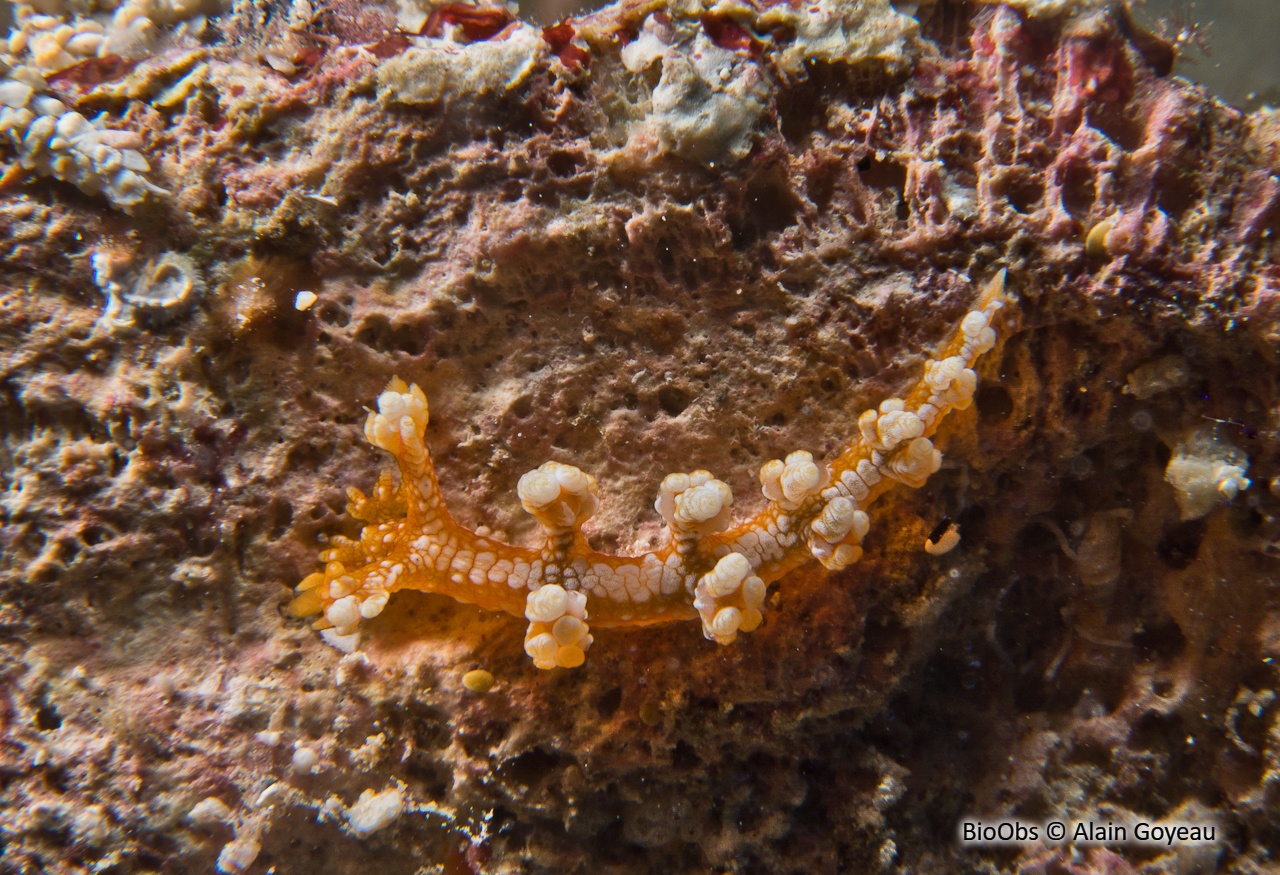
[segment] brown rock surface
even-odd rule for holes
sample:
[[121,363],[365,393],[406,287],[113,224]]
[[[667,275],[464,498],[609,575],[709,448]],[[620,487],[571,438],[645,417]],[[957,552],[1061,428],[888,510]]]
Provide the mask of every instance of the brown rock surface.
[[[551,32],[441,6],[420,37],[395,34],[396,9],[317,3],[305,28],[245,9],[216,18],[214,30],[105,73],[49,80],[67,104],[143,133],[158,195],[128,216],[64,183],[11,170],[0,198],[0,479],[0,868],[13,872],[182,871],[471,872],[1196,871],[1263,872],[1280,834],[1280,703],[1276,702],[1279,458],[1280,132],[1274,112],[1239,113],[1168,73],[1169,48],[1106,3],[918,4],[919,24],[884,2],[717,10],[625,2]],[[660,531],[651,500],[664,473],[706,467],[731,484],[743,513],[755,508],[759,464],[797,448],[830,455],[855,431],[858,413],[916,380],[926,354],[965,313],[977,281],[1004,267],[1014,299],[971,410],[947,421],[944,468],[921,491],[897,490],[875,505],[864,560],[835,576],[812,564],[779,585],[760,630],[721,649],[688,624],[602,631],[581,670],[538,672],[520,649],[524,623],[437,597],[401,592],[346,655],[281,610],[327,536],[357,531],[344,509],[347,485],[369,490],[386,459],[363,440],[364,409],[394,373],[423,385],[433,408],[427,439],[458,520],[527,538],[533,527],[514,496],[516,479],[548,458],[573,463],[599,478],[603,502],[590,533],[602,550],[643,550]],[[1217,821],[1212,847],[964,847],[955,836],[959,819]],[[1184,520],[1165,471],[1177,447],[1200,429],[1247,457],[1250,485],[1200,518]],[[128,292],[148,262],[169,251],[189,257],[204,288],[196,301],[126,307],[119,325],[105,318],[109,277]],[[1133,385],[1135,370],[1172,355],[1185,371],[1167,386]],[[922,545],[945,517],[960,523],[960,547],[935,558]],[[462,675],[481,667],[497,678],[489,692],[467,690]]]

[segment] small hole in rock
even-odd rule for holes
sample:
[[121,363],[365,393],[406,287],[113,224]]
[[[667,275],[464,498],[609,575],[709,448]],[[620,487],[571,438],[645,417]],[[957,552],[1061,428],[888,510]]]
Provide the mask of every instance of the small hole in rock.
[[526,394],[519,397],[512,402],[510,409],[513,415],[522,419],[527,417],[533,412],[533,399],[531,395]]
[[658,391],[658,401],[661,408],[668,416],[676,417],[683,413],[693,400],[687,391],[670,385],[661,387]]
[[1196,560],[1200,546],[1206,534],[1206,526],[1203,520],[1189,520],[1175,525],[1166,530],[1162,535],[1156,549],[1157,555],[1167,567],[1177,570],[1185,569]]

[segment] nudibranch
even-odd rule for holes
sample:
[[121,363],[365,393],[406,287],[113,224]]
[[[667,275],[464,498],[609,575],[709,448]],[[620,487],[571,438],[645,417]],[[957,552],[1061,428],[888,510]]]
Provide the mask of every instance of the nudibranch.
[[1003,303],[1005,271],[989,280],[978,300],[905,398],[891,398],[858,417],[858,433],[832,461],[821,462],[802,449],[763,464],[759,476],[767,503],[753,518],[728,528],[732,496],[729,486],[704,470],[667,475],[661,483],[655,507],[669,528],[662,547],[636,556],[617,556],[592,550],[581,529],[598,504],[596,479],[571,465],[549,461],[518,480],[518,500],[541,526],[540,546],[515,546],[457,524],[446,507],[425,442],[428,402],[421,388],[395,377],[380,396],[364,427],[368,442],[394,456],[401,477],[398,488],[389,473],[382,474],[370,498],[352,487],[348,512],[366,524],[358,541],[338,536],[320,556],[325,568],[303,579],[289,608],[296,617],[323,614],[312,627],[353,635],[362,620],[379,616],[396,590],[430,591],[527,619],[525,649],[538,668],[578,667],[593,641],[591,628],[699,619],[707,639],[726,645],[760,626],[767,587],[812,556],[831,571],[857,563],[870,523],[867,507],[896,483],[918,488],[941,466],[941,454],[930,440],[949,411],[970,407],[976,387],[975,362],[995,345],[994,316]]

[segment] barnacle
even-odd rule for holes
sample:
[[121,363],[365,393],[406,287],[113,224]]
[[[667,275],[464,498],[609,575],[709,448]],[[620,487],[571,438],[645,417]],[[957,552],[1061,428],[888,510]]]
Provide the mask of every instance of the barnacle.
[[289,609],[297,616],[323,614],[312,626],[352,635],[362,620],[379,616],[393,593],[404,588],[434,592],[527,619],[526,650],[539,668],[575,667],[583,663],[595,628],[699,619],[706,638],[725,645],[760,626],[767,587],[811,556],[835,571],[858,561],[871,522],[866,508],[897,482],[919,488],[941,465],[941,455],[930,440],[949,411],[970,407],[976,386],[975,361],[994,346],[993,316],[1003,303],[1004,271],[990,280],[974,307],[907,397],[888,399],[858,418],[859,433],[836,458],[823,463],[804,450],[766,463],[759,473],[766,506],[750,519],[730,527],[731,488],[707,471],[671,474],[662,481],[655,507],[669,527],[665,545],[634,557],[593,551],[580,530],[598,506],[596,479],[572,466],[551,461],[524,475],[517,484],[520,503],[539,523],[544,538],[538,547],[513,546],[456,524],[444,503],[424,439],[428,416],[428,400],[420,387],[393,378],[366,422],[366,439],[395,457],[402,477],[398,487],[384,474],[371,498],[351,489],[350,513],[367,523],[358,541],[339,537],[320,556],[326,567],[302,580]]

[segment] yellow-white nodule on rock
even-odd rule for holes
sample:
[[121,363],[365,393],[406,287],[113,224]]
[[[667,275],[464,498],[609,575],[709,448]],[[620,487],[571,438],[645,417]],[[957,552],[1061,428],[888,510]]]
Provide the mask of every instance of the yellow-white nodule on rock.
[[931,538],[926,539],[924,546],[925,551],[932,556],[941,556],[947,554],[959,544],[961,539],[959,528],[955,523],[951,523],[939,537],[936,542]]
[[699,579],[696,589],[694,606],[699,612],[705,637],[725,646],[736,639],[738,632],[751,632],[760,626],[763,617],[760,609],[766,595],[766,585],[760,577],[754,575],[749,561],[742,554],[730,553],[719,560],[714,568]]
[[581,592],[569,591],[558,585],[548,584],[528,593],[525,614],[530,623],[525,638],[525,650],[539,669],[552,669],[557,667],[574,668],[584,664],[586,651],[593,642],[587,623],[586,598]]
[[388,826],[401,816],[405,809],[405,801],[403,791],[398,787],[392,787],[380,793],[376,793],[371,789],[366,789],[347,811],[347,822],[352,832],[358,837],[362,838]]

